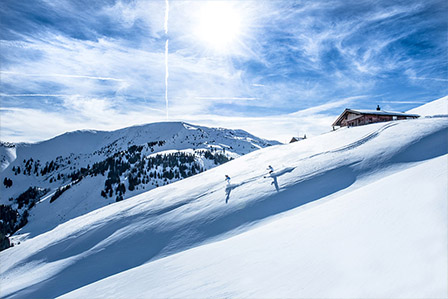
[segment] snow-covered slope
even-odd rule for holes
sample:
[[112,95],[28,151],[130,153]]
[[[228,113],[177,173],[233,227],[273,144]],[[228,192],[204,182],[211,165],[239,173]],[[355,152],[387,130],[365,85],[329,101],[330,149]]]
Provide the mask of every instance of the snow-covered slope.
[[0,172],[1,172],[8,167],[10,163],[16,159],[16,148],[14,144],[0,141]]
[[[64,298],[172,298],[223,297],[254,298],[369,298],[437,298],[447,294],[447,279],[446,212],[448,207],[443,198],[447,198],[447,170],[439,165],[448,162],[445,155],[396,172],[339,196],[314,203],[277,218],[262,226],[225,240],[194,248],[126,271],[66,294]],[[414,183],[407,188],[397,188],[397,186],[406,186],[409,181]],[[373,201],[372,194],[378,194]]]
[[18,210],[20,215],[16,222],[28,223],[22,234],[28,233],[36,235],[52,228],[63,222],[109,204],[176,181],[214,167],[232,159],[278,142],[260,139],[244,131],[197,126],[181,122],[165,122],[132,127],[110,132],[98,131],[79,131],[67,133],[46,141],[34,144],[15,144],[2,143],[0,147],[2,171],[0,175],[0,204],[9,205]]
[[417,114],[423,116],[445,115],[448,116],[448,95],[437,100],[435,100],[423,105],[407,111],[407,113],[413,114]]
[[[69,298],[128,297],[361,297],[444,297],[447,291],[447,187],[448,117],[398,121],[343,129],[293,144],[275,146],[256,151],[192,177],[105,207],[66,222],[48,232],[29,238],[19,245],[1,252],[1,297],[16,298],[54,297],[65,295]],[[269,176],[264,169],[271,164],[276,171]],[[226,186],[223,174],[231,175],[231,184]]]

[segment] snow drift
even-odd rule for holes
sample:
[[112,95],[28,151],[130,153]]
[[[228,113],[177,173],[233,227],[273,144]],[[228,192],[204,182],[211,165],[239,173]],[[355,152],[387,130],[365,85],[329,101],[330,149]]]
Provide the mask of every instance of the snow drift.
[[[8,249],[1,253],[1,296],[8,298],[55,297],[65,295],[69,298],[124,297],[403,297],[444,297],[447,291],[446,229],[447,225],[447,187],[448,117],[431,118],[391,122],[343,129],[293,144],[275,146],[254,152],[198,175],[142,194],[68,221],[46,233],[30,238],[18,246]],[[265,168],[270,164],[276,169],[272,175],[267,175]],[[230,187],[223,182],[226,173],[232,177]]]

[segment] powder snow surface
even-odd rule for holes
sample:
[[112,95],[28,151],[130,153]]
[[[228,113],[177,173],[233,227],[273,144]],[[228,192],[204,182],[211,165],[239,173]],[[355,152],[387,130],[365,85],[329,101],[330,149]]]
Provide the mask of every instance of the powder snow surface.
[[[208,297],[381,298],[442,298],[447,296],[448,158],[448,117],[434,117],[375,124],[360,127],[346,128],[295,143],[262,149],[195,176],[139,195],[127,200],[101,208],[66,222],[48,232],[29,238],[19,245],[1,252],[0,296],[8,298],[45,298],[62,296],[68,298]],[[271,164],[276,171],[269,175],[265,168]],[[225,173],[232,177],[229,186],[224,181]]]
[[420,114],[418,115],[425,116],[444,115],[448,115],[448,96],[444,97],[413,109],[407,111],[407,113]]

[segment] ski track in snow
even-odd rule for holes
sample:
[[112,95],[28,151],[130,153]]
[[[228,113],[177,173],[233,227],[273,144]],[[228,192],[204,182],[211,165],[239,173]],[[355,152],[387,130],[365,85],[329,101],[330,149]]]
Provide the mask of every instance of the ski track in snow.
[[335,153],[339,153],[351,150],[356,148],[366,143],[379,136],[379,134],[387,129],[396,125],[398,124],[396,123],[389,123],[385,125],[370,133],[363,137],[359,140],[339,148],[332,150],[323,152],[308,156],[308,157],[302,159],[301,161],[320,156]]
[[[317,157],[336,153],[340,153],[352,150],[372,140],[380,135],[383,131],[398,124],[396,123],[388,123],[383,126],[372,132],[363,137],[359,140],[342,147],[336,149],[315,154],[305,157],[301,159],[293,166],[288,167],[275,171],[271,174],[267,175],[271,178],[280,176],[286,173],[291,172],[295,169],[304,161]],[[255,176],[250,179],[235,185],[230,189],[234,189],[245,184],[252,182],[260,178],[267,178],[266,174],[262,175]],[[318,173],[311,173],[306,176],[298,179],[302,180],[307,177],[311,177],[316,175]],[[219,191],[216,188],[213,192]]]

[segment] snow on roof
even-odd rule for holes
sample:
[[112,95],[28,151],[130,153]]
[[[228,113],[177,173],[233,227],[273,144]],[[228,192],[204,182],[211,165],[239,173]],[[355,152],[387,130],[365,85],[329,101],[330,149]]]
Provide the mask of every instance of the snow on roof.
[[354,113],[367,114],[381,115],[398,116],[404,116],[419,117],[419,115],[415,114],[411,114],[407,113],[390,111],[378,110],[362,110],[346,109],[346,111]]

